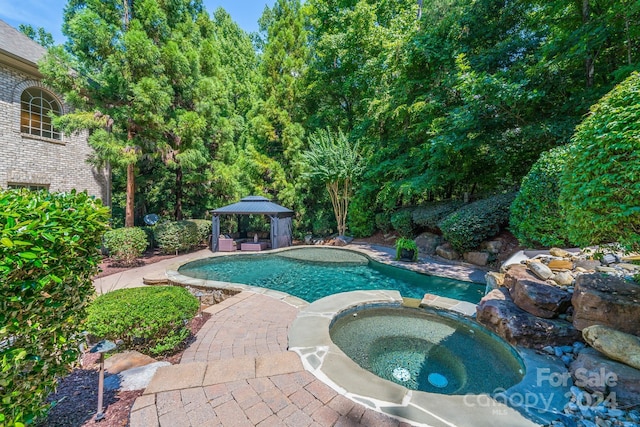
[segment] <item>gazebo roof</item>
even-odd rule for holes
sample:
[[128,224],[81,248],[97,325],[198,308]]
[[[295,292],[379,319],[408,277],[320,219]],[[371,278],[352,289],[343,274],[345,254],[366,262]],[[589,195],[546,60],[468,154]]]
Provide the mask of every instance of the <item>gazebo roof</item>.
[[267,198],[260,196],[249,196],[242,198],[239,202],[210,211],[215,215],[218,214],[265,215],[274,215],[281,218],[293,216],[294,212],[289,209],[272,202]]

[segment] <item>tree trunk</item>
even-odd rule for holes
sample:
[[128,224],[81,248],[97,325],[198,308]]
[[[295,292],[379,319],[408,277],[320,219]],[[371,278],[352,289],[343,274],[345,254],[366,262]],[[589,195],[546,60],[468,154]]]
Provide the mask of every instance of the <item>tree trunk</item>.
[[[593,52],[590,50],[588,38],[585,42],[587,45],[585,50],[586,54],[585,63],[585,67],[586,87],[592,87],[594,82],[595,66],[595,58]],[[585,27],[589,24],[590,18],[590,7],[589,0],[582,0],[582,22]]]
[[182,207],[183,191],[183,172],[179,164],[175,174],[175,205],[174,214],[175,220],[179,221],[183,219]]
[[130,162],[127,166],[126,198],[125,221],[125,227],[134,227],[134,213],[135,179],[135,164]]

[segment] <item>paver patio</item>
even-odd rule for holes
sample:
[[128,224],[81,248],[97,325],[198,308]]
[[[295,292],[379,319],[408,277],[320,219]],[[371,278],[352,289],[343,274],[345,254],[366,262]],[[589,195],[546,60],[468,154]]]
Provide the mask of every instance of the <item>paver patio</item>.
[[136,400],[130,415],[130,427],[247,426],[405,426],[409,425],[367,408],[344,397],[303,369],[298,354],[287,351],[287,337],[289,326],[298,314],[298,309],[279,299],[250,292],[243,292],[207,309],[213,315],[198,333],[196,339],[185,351],[180,364],[160,368],[141,397]]

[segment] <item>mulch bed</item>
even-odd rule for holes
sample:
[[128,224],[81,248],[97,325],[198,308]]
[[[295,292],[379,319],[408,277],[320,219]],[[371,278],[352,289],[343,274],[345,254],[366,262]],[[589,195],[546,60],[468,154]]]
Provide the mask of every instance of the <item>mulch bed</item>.
[[[128,425],[130,411],[136,398],[143,394],[143,390],[129,391],[105,390],[103,396],[103,411],[104,417],[100,422],[94,419],[97,412],[99,367],[99,358],[98,354],[85,353],[82,358],[80,367],[75,369],[59,381],[56,392],[49,396],[48,402],[56,402],[45,419],[40,423],[38,427],[81,427],[97,425],[104,427],[122,427]],[[178,364],[184,351],[195,338],[195,335],[210,317],[208,313],[203,314],[192,319],[188,326],[191,332],[190,338],[172,355],[157,360]]]
[[142,256],[138,258],[131,264],[124,264],[121,262],[105,257],[99,265],[100,271],[94,278],[98,278],[121,272],[133,268],[135,268],[150,264],[166,259],[174,258],[177,256],[173,254],[163,254],[157,249],[152,249],[145,252]]

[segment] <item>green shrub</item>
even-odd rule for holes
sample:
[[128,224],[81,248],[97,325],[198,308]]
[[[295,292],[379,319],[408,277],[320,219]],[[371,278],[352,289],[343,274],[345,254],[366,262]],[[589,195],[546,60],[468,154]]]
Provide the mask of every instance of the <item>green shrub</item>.
[[475,248],[483,241],[498,234],[502,226],[508,223],[510,206],[515,197],[515,193],[507,193],[480,200],[464,206],[458,210],[444,218],[439,225],[445,240],[449,242],[456,251],[463,252]]
[[54,389],[56,378],[66,374],[70,364],[77,359],[86,306],[94,292],[92,277],[97,273],[100,254],[101,238],[108,223],[108,209],[85,193],[72,192],[64,194],[10,190],[0,192],[0,425],[17,425],[30,422],[46,410],[45,398]]
[[169,221],[156,225],[154,229],[154,238],[159,248],[165,253],[176,253],[180,251],[184,251],[196,247],[200,244],[200,237],[197,224],[194,221]]
[[376,214],[375,215],[375,220],[376,228],[384,233],[389,233],[392,229],[390,214],[386,212],[381,212]]
[[402,209],[397,211],[391,215],[391,223],[394,229],[403,237],[411,237],[414,229],[414,225],[412,219],[412,210],[408,209]]
[[450,200],[447,201],[431,203],[427,205],[418,207],[413,210],[412,217],[413,222],[418,226],[431,230],[439,230],[439,224],[441,220],[464,205],[461,201],[456,201]]
[[583,246],[616,242],[631,250],[640,250],[640,73],[635,72],[592,107],[591,114],[578,126],[570,147],[570,154],[562,179],[560,203],[565,212],[569,237],[572,243]]
[[149,355],[155,355],[169,353],[180,345],[188,337],[189,332],[185,325],[198,312],[199,301],[184,288],[173,286],[155,286],[153,287],[122,289],[107,293],[98,297],[88,308],[87,331],[99,339],[122,340],[121,349],[127,349],[136,350]]
[[555,246],[563,247],[569,244],[565,217],[559,203],[561,177],[569,154],[569,147],[563,146],[554,149],[542,154],[538,161],[534,164],[528,174],[523,178],[520,190],[511,206],[510,225],[511,231],[521,244],[531,247],[542,246],[550,247]]
[[190,221],[196,224],[199,242],[200,244],[204,243],[209,244],[209,240],[212,232],[212,223],[210,220],[198,219],[191,219]]
[[349,230],[354,237],[370,237],[375,231],[375,222],[374,215],[369,202],[361,197],[356,196],[349,206],[348,215],[348,220]]
[[108,250],[110,256],[118,260],[124,261],[126,263],[130,263],[140,256],[147,248],[149,243],[145,232],[142,228],[136,227],[127,227],[107,231],[104,235],[104,245]]

